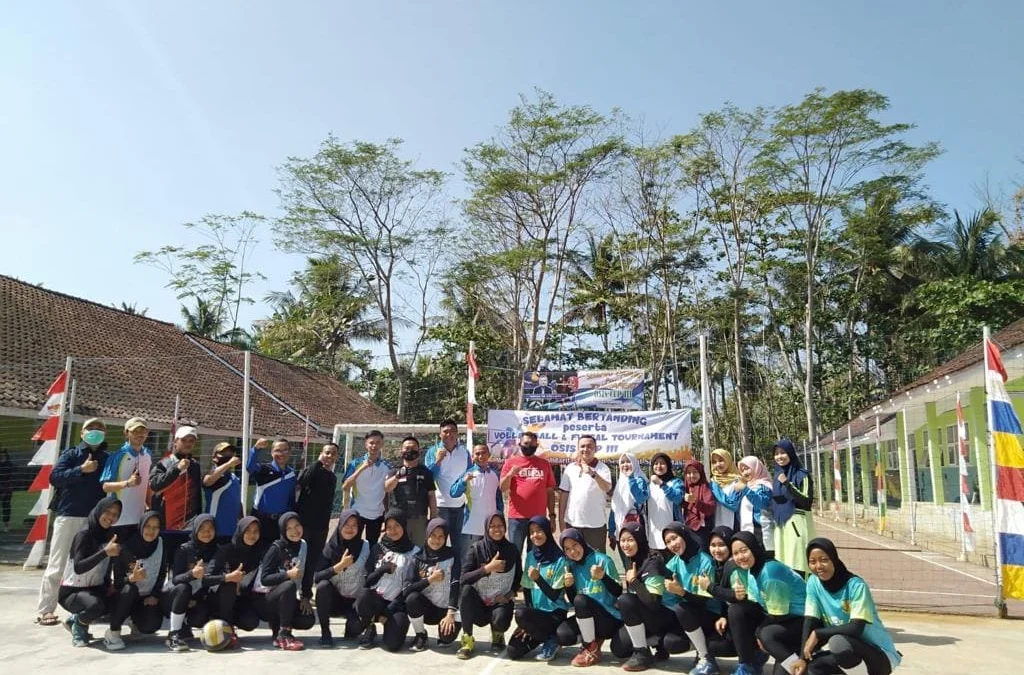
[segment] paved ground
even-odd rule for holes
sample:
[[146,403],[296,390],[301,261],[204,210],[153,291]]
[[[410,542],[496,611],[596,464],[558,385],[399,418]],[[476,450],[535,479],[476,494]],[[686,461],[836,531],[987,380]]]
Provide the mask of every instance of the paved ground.
[[[481,655],[467,662],[455,660],[454,649],[391,654],[379,649],[366,651],[343,647],[332,650],[312,648],[300,653],[274,652],[266,629],[242,636],[242,650],[220,654],[208,654],[199,650],[184,654],[167,653],[160,639],[153,636],[131,644],[125,652],[107,653],[98,645],[81,649],[71,648],[69,635],[60,627],[40,627],[33,623],[39,572],[0,566],[0,661],[3,673],[75,673],[79,675],[107,675],[114,669],[149,675],[181,675],[184,669],[228,668],[251,675],[279,675],[283,668],[324,672],[341,667],[348,673],[403,673],[481,675],[496,673],[531,673],[539,669],[569,669],[566,651],[550,664],[538,664],[534,661],[512,662],[500,657]],[[1018,672],[1024,656],[1021,622],[960,616],[943,616],[884,612],[883,617],[905,659],[899,672],[907,674],[974,675],[980,670],[996,673]],[[656,671],[684,672],[688,657],[675,657]],[[594,668],[597,673],[621,672],[618,663],[608,661]],[[315,631],[299,636],[309,638],[306,643],[315,643]],[[723,660],[723,666],[734,666],[734,660]],[[95,626],[94,633],[101,633],[103,626]]]

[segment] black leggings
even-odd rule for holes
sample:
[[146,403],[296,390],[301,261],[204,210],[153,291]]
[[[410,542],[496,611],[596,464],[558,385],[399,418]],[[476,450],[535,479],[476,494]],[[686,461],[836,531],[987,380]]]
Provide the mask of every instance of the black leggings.
[[403,646],[409,627],[409,616],[402,610],[393,612],[389,611],[389,603],[374,588],[365,588],[360,591],[355,601],[355,605],[362,627],[367,627],[376,621],[382,615],[388,617],[383,626],[382,643],[385,649],[392,652],[397,651]]
[[186,625],[194,628],[203,626],[209,619],[211,612],[209,597],[207,589],[202,588],[194,594],[189,583],[175,585],[166,595],[170,613],[186,615]]
[[[437,607],[425,596],[418,592],[412,592],[406,599],[406,613],[411,618],[422,617],[426,625],[438,625],[448,612],[448,607]],[[438,643],[442,645],[451,644],[456,638],[461,628],[461,622],[455,621],[453,633],[446,635],[438,634]]]
[[226,582],[220,584],[216,594],[212,609],[213,616],[226,622],[238,629],[249,631],[255,630],[259,626],[260,616],[255,605],[254,595],[250,590],[239,593],[237,584],[232,582]]
[[144,603],[145,598],[140,596],[138,588],[133,584],[126,584],[119,594],[115,596],[110,619],[110,629],[115,633],[119,631],[126,620],[130,617],[134,625],[139,632],[148,634],[157,632],[162,625],[164,613],[162,605],[167,604],[161,601],[160,595],[156,593],[145,597],[154,597],[159,601],[154,605],[148,605]]
[[614,617],[592,597],[578,592],[573,601],[575,616],[562,622],[557,629],[557,633],[560,645],[565,646],[572,646],[582,639],[579,629],[577,618],[593,618],[596,640],[607,640],[616,635],[622,626],[622,621]]
[[827,650],[816,654],[808,665],[807,674],[812,675],[831,675],[841,668],[846,669],[853,668],[863,661],[870,675],[890,675],[892,668],[891,664],[886,654],[882,650],[858,637],[836,635],[830,638],[826,645],[821,646]]
[[316,585],[316,608],[322,634],[330,635],[330,619],[337,616],[346,618],[346,625],[344,635],[347,640],[357,637],[362,629],[361,622],[355,607],[355,598],[343,597],[330,580],[323,580]]
[[257,611],[263,616],[268,623],[274,636],[282,629],[290,629],[307,630],[313,627],[315,623],[315,617],[313,613],[305,614],[299,611],[298,586],[295,580],[288,580],[276,586],[266,594],[257,593],[254,598]]
[[[670,640],[672,650],[683,651],[688,647],[688,642],[683,646],[685,639],[677,634],[678,629],[674,614],[670,609],[660,604],[656,609],[646,606],[635,593],[622,593],[615,603],[622,616],[624,626],[612,637],[611,650],[617,658],[626,658],[634,651],[634,646],[627,630],[628,626],[643,625],[650,645],[651,638],[657,638],[657,642],[662,643],[668,634],[675,634],[675,639]],[[668,643],[665,648],[670,648]]]
[[784,672],[781,668],[780,664],[792,655],[800,653],[802,645],[801,641],[802,635],[803,617],[794,615],[772,619],[773,623],[764,623],[756,630],[756,636],[761,642],[764,648],[775,660],[776,672]]
[[59,589],[58,602],[63,608],[72,614],[76,614],[79,622],[87,624],[97,620],[106,613],[108,606],[103,587],[81,588],[63,586]]
[[359,521],[360,530],[359,535],[363,537],[369,543],[371,547],[379,540],[384,521],[383,516],[375,519],[367,519],[360,516]]
[[488,606],[484,604],[477,590],[472,586],[465,586],[461,588],[460,603],[460,609],[464,633],[471,636],[474,626],[482,627],[490,625],[492,632],[503,633],[510,627],[513,617],[514,605],[512,601]]
[[566,619],[567,613],[564,609],[551,612],[531,607],[523,607],[514,611],[514,615],[517,626],[534,640],[541,643],[555,635],[558,628]]
[[756,633],[766,614],[760,605],[749,600],[746,600],[729,605],[727,612],[728,627],[733,639],[735,650],[740,663],[752,664],[759,649],[756,643]]

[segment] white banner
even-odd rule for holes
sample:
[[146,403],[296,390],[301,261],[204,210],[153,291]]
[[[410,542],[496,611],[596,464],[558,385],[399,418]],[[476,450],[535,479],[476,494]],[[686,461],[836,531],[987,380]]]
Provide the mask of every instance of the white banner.
[[526,430],[538,434],[540,449],[537,454],[555,463],[569,462],[576,450],[579,437],[585,435],[595,436],[598,448],[597,457],[603,461],[616,460],[622,452],[632,453],[640,459],[648,459],[661,451],[677,462],[691,459],[691,410],[619,412],[589,411],[527,411],[489,410],[487,442],[494,460],[502,460],[518,452],[518,436]]

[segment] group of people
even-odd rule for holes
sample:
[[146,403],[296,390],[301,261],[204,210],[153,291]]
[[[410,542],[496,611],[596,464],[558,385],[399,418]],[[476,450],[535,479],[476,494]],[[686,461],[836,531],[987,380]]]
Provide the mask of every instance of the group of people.
[[[339,448],[328,443],[315,463],[299,472],[289,466],[289,442],[257,440],[245,467],[256,488],[252,515],[242,518],[238,449],[221,442],[205,475],[191,453],[198,436],[191,426],[176,430],[173,453],[156,463],[145,446],[146,421],[134,417],[125,424],[126,444],[108,456],[102,420],[87,420],[80,445],[61,456],[50,477],[58,492],[50,559],[40,590],[39,623],[56,624],[56,603],[71,613],[64,621],[76,646],[90,644],[89,625],[108,616],[104,646],[123,650],[122,626],[140,633],[156,633],[169,618],[167,645],[172,651],[187,651],[193,630],[213,617],[245,632],[267,622],[276,648],[294,652],[305,646],[293,633],[320,627],[320,646],[335,646],[332,618],[345,618],[344,638],[368,649],[379,642],[391,652],[407,646],[417,652],[428,648],[427,625],[436,626],[438,645],[458,643],[457,657],[469,658],[476,652],[475,629],[490,629],[490,648],[516,660],[536,651],[536,659],[552,660],[562,648],[581,644],[571,663],[582,668],[600,662],[605,640],[626,671],[641,671],[672,654],[695,651],[691,674],[719,673],[716,656],[738,656],[738,675],[759,672],[771,656],[779,673],[841,673],[860,666],[873,675],[887,675],[900,661],[862,580],[848,571],[830,541],[814,538],[810,480],[789,440],[776,443],[774,477],[756,456],[734,461],[724,449],[712,452],[710,481],[699,461],[689,461],[678,478],[667,455],[654,455],[646,477],[634,455],[621,455],[617,480],[596,456],[597,440],[580,437],[577,454],[556,479],[552,465],[537,454],[538,436],[524,432],[518,450],[495,470],[487,445],[464,448],[452,420],[440,424],[440,440],[423,454],[415,437],[402,440],[401,466],[393,467],[381,457],[383,435],[373,431],[364,438],[366,453],[346,466],[341,480],[345,507],[329,537]],[[607,553],[617,549],[620,566]]]

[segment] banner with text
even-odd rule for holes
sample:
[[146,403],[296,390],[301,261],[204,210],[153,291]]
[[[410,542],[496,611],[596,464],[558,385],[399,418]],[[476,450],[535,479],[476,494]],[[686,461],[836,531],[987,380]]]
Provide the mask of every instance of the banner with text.
[[523,374],[524,407],[530,410],[564,410],[587,409],[640,410],[644,409],[644,370],[582,370],[578,371],[530,371]]
[[526,411],[492,410],[488,411],[488,431],[487,442],[494,460],[502,460],[519,452],[518,445],[519,435],[526,430],[538,434],[540,449],[537,454],[555,463],[569,462],[576,450],[579,436],[590,435],[596,437],[598,449],[597,457],[603,461],[616,460],[622,452],[632,453],[640,459],[648,459],[656,453],[664,452],[677,462],[691,459],[691,410],[686,410],[613,412],[591,411]]

